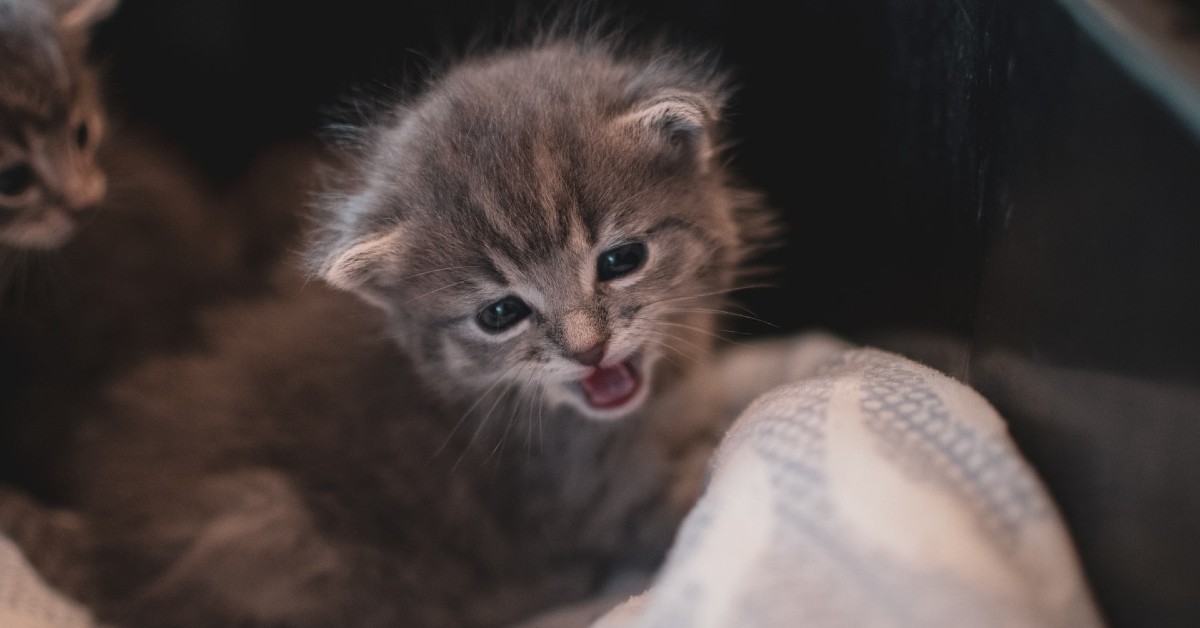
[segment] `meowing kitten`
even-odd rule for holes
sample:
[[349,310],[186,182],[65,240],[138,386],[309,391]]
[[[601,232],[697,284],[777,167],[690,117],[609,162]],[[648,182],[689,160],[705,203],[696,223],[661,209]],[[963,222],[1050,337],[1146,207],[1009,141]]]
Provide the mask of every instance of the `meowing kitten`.
[[529,375],[520,368],[533,369],[550,406],[566,403],[592,418],[620,417],[639,407],[653,383],[654,364],[666,351],[649,342],[698,333],[696,329],[656,325],[661,318],[712,333],[712,313],[656,304],[661,299],[724,291],[732,286],[744,259],[767,232],[757,195],[733,187],[719,159],[717,118],[725,96],[720,79],[704,62],[663,55],[639,62],[617,63],[596,51],[583,51],[563,45],[461,65],[421,100],[393,111],[390,120],[367,130],[354,158],[353,182],[328,196],[321,238],[311,257],[324,279],[386,310],[393,335],[431,371],[424,373],[431,383],[449,385],[443,392],[458,394]]
[[58,247],[73,234],[83,212],[99,202],[104,192],[106,180],[94,161],[104,124],[95,76],[85,59],[89,28],[116,8],[117,0],[0,0],[0,111],[0,246],[46,249]]
[[[497,626],[593,591],[616,569],[654,566],[701,485],[706,458],[739,404],[775,381],[715,376],[722,366],[708,356],[718,311],[757,244],[772,234],[758,195],[734,184],[720,152],[724,82],[710,64],[661,47],[628,52],[596,39],[555,41],[462,62],[424,92],[363,129],[323,207],[310,260],[322,278],[374,305],[283,274],[275,295],[210,312],[206,348],[149,362],[119,383],[79,437],[68,473],[78,480],[73,496],[93,525],[102,616],[124,626]],[[761,371],[788,377],[784,366]]]

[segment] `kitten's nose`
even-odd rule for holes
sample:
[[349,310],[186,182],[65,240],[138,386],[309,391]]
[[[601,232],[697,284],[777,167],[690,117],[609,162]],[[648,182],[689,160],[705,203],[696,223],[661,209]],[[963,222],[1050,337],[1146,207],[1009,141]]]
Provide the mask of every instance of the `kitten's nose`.
[[73,181],[68,184],[64,194],[65,206],[74,213],[82,213],[92,210],[103,198],[106,187],[106,180],[100,176],[94,176],[83,180]]
[[586,366],[595,366],[600,363],[604,356],[609,335],[595,312],[584,309],[576,309],[566,314],[562,321],[562,347],[566,356]]
[[595,366],[599,364],[605,355],[606,347],[606,341],[602,340],[592,347],[580,352],[573,353],[571,357],[581,364],[588,366]]

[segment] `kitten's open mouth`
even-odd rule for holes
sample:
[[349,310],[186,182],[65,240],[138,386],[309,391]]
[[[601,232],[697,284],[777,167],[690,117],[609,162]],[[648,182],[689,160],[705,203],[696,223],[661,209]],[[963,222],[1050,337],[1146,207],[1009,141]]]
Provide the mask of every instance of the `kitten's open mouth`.
[[589,375],[578,382],[579,387],[588,406],[596,410],[610,411],[622,409],[633,401],[641,390],[643,379],[639,367],[639,355],[619,363],[595,368]]

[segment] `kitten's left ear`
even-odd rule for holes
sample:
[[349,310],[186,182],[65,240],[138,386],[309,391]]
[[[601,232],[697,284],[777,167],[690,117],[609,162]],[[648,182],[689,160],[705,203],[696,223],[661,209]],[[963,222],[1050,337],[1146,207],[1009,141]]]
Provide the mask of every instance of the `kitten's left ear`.
[[120,0],[49,0],[61,27],[67,30],[87,30],[100,21],[108,17],[118,6]]
[[678,91],[671,91],[641,102],[632,111],[621,118],[621,122],[649,136],[654,141],[661,142],[664,148],[675,156],[695,160],[696,165],[703,168],[713,155],[713,131],[717,118],[717,106],[700,94]]

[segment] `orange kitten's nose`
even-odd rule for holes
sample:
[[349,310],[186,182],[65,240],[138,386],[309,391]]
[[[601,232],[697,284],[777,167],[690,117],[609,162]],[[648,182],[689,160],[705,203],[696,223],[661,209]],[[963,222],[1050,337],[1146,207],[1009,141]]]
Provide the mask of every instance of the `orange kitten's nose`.
[[572,358],[582,364],[588,366],[596,366],[601,362],[605,354],[606,348],[606,341],[601,341],[592,347],[583,351],[572,354]]

